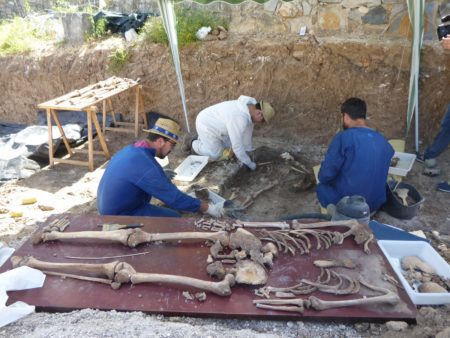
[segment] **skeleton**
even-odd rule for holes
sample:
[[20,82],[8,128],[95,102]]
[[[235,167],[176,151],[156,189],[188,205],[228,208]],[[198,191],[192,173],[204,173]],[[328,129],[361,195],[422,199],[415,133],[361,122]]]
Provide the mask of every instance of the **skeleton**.
[[[220,296],[229,296],[231,293],[231,288],[235,282],[235,278],[233,274],[226,274],[221,282],[214,282],[183,276],[136,272],[134,268],[129,264],[125,262],[116,261],[104,264],[88,264],[66,263],[56,263],[40,261],[32,257],[24,257],[14,256],[10,259],[14,267],[23,266],[27,266],[38,269],[48,274],[103,283],[109,285],[116,290],[124,283],[140,284],[143,283],[165,283],[182,287],[191,287],[200,290],[213,293]],[[76,274],[65,273],[60,271],[69,271]]]
[[[267,280],[267,273],[265,272],[264,265],[272,267],[274,258],[278,252],[272,243],[262,244],[260,240],[253,234],[243,229],[237,229],[237,231],[230,234],[224,231],[207,233],[205,232],[192,232],[170,233],[151,234],[138,229],[125,229],[127,230],[103,231],[90,231],[63,233],[56,231],[44,232],[36,236],[36,242],[54,240],[93,239],[121,243],[130,247],[134,247],[139,244],[166,240],[207,240],[214,243],[210,249],[212,258],[217,259],[222,259],[224,263],[231,264],[236,263],[234,272],[241,277],[243,269],[249,270],[250,263],[240,263],[248,257],[259,265],[251,266],[255,270],[264,270],[265,274],[265,280]],[[262,273],[257,273],[255,279],[259,285],[264,278]],[[225,246],[233,251],[229,254],[221,254]]]
[[378,304],[387,304],[394,305],[398,303],[400,299],[397,293],[385,288],[375,286],[368,283],[360,276],[358,282],[371,290],[383,293],[383,295],[370,297],[366,297],[348,300],[330,301],[322,300],[314,296],[311,296],[306,299],[301,298],[291,299],[272,299],[254,300],[253,303],[259,308],[282,311],[287,311],[303,313],[305,309],[312,309],[320,311],[335,308],[353,306],[360,306]]

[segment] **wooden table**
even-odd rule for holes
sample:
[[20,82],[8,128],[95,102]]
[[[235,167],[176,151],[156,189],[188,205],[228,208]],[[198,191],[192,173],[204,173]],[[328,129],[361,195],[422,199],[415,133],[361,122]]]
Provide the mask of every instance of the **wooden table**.
[[[349,237],[340,245],[333,245],[329,250],[315,248],[307,255],[285,253],[281,252],[274,261],[274,266],[268,270],[269,276],[267,285],[285,287],[297,284],[302,277],[314,281],[321,272],[312,262],[319,259],[352,259],[356,265],[356,269],[337,268],[333,270],[354,277],[361,275],[369,282],[398,292],[401,301],[396,305],[383,304],[330,309],[322,311],[307,309],[303,313],[276,311],[256,308],[252,301],[259,298],[253,295],[258,286],[236,285],[229,297],[222,297],[208,292],[206,302],[190,301],[183,297],[182,292],[188,290],[193,294],[199,290],[156,283],[124,284],[117,290],[112,289],[110,285],[95,282],[48,275],[42,288],[9,292],[8,305],[20,300],[35,306],[38,311],[71,311],[87,308],[124,311],[141,311],[166,315],[232,318],[304,320],[379,321],[395,320],[414,321],[417,311],[405,291],[382,279],[382,273],[385,272],[397,280],[396,276],[387,260],[376,243],[372,242],[369,247],[372,251],[371,255],[363,254],[362,245],[357,245],[353,239]],[[185,241],[143,244],[133,248],[117,243],[100,242],[92,240],[52,241],[33,245],[31,237],[13,254],[19,256],[31,256],[44,261],[62,263],[94,263],[103,264],[118,260],[131,264],[138,272],[170,274],[214,281],[207,273],[207,258],[211,249],[204,243]],[[203,231],[195,226],[196,219],[188,218],[113,216],[62,214],[52,216],[39,226],[38,232],[56,220],[68,219],[69,225],[64,232],[87,231],[100,231],[102,224],[143,224],[142,230],[149,233],[168,233],[188,231]],[[362,287],[356,295],[336,295],[315,291],[312,295],[328,300],[345,300],[380,294]],[[13,268],[9,260],[0,269],[0,273]]]
[[[38,108],[46,109],[47,116],[49,147],[49,161],[51,168],[56,162],[87,166],[91,172],[94,168],[94,154],[99,154],[104,156],[109,159],[110,155],[103,133],[107,130],[126,132],[134,132],[136,138],[139,130],[139,115],[143,106],[141,91],[141,87],[137,81],[125,78],[112,77],[105,80],[71,92],[60,97],[45,102],[38,105]],[[86,153],[85,149],[75,149],[71,147],[65,134],[58,117],[58,111],[85,111],[87,114],[88,136],[88,161],[68,159],[76,152]],[[134,122],[117,122],[115,118],[111,100],[114,96],[132,89],[135,91],[135,111]],[[63,142],[67,150],[68,155],[62,158],[57,158],[53,156],[53,152],[52,119],[53,119],[61,134]],[[98,135],[102,151],[94,151],[93,146],[93,138],[92,123],[93,123]],[[128,128],[106,127],[106,116],[108,112],[111,113],[115,126],[131,126],[135,128]],[[102,118],[103,129],[100,126],[96,114],[98,110],[96,105],[102,103],[103,120]],[[144,113],[142,111],[143,121],[143,125],[147,128],[147,121]],[[107,109],[107,103],[109,106],[109,112]]]

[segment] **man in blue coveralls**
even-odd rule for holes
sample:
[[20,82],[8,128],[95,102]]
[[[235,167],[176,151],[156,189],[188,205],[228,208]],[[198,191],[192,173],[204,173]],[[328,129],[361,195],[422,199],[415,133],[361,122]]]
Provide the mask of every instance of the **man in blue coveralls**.
[[[179,123],[167,118],[159,118],[150,130],[145,130],[150,133],[146,139],[137,141],[133,144],[127,146],[114,155],[110,161],[100,182],[97,193],[97,207],[100,215],[122,215],[168,217],[181,217],[177,210],[207,213],[215,218],[223,215],[223,207],[217,204],[209,204],[192,197],[180,191],[166,176],[163,169],[154,157],[163,158],[171,152],[179,140],[180,128]],[[169,208],[161,207],[150,204],[152,196],[164,202]]]
[[340,132],[335,136],[330,145],[320,169],[318,176],[320,182],[316,187],[317,196],[321,205],[325,208],[330,204],[336,204],[342,198],[346,196],[359,195],[364,197],[372,212],[378,210],[386,200],[386,181],[391,160],[394,154],[394,150],[384,136],[378,132],[366,126],[366,103],[358,98],[350,98],[342,104],[341,109],[344,130]]

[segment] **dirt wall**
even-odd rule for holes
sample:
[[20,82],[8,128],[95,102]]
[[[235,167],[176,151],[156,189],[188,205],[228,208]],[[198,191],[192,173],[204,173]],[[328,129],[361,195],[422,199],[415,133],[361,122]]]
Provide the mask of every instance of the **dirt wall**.
[[[368,102],[370,125],[383,131],[387,137],[403,137],[404,131],[409,81],[410,47],[408,42],[361,41],[303,38],[292,36],[267,35],[254,37],[234,35],[227,40],[203,42],[191,45],[180,51],[188,109],[190,113],[191,129],[195,124],[195,115],[203,108],[220,101],[236,98],[243,94],[270,101],[277,111],[276,122],[262,128],[259,132],[294,139],[299,135],[311,137],[316,142],[326,143],[341,125],[339,110],[341,102],[351,96],[359,96]],[[37,104],[113,75],[108,69],[108,55],[124,44],[122,39],[110,39],[99,44],[72,48],[68,47],[25,56],[6,57],[0,59],[0,102],[0,121],[16,122],[32,124],[36,122]],[[166,113],[182,120],[182,107],[171,57],[168,47],[154,44],[128,46],[132,57],[118,75],[135,79],[140,77],[145,97],[145,109]],[[450,101],[450,55],[445,53],[438,44],[424,46],[422,53],[420,84],[421,133],[425,140],[433,136],[447,105]],[[133,111],[133,97],[125,95],[115,102],[115,108],[121,112]]]

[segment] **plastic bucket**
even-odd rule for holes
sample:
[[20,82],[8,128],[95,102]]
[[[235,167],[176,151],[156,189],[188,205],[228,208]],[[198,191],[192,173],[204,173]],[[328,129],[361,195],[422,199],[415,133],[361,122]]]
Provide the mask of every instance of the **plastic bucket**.
[[[389,181],[386,186],[387,194],[387,198],[386,203],[382,206],[382,210],[388,213],[390,216],[401,219],[410,219],[416,216],[419,209],[421,205],[425,200],[421,195],[416,189],[415,187],[407,183],[401,182],[397,185],[397,181]],[[398,189],[401,188],[405,188],[409,190],[407,195],[415,202],[407,206],[403,205],[401,199],[395,194],[394,189]]]

